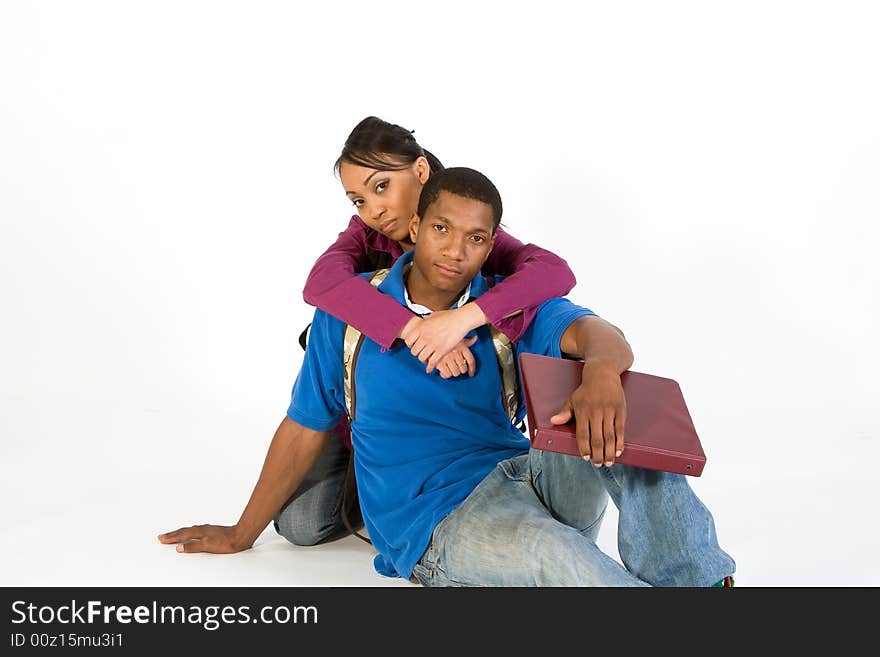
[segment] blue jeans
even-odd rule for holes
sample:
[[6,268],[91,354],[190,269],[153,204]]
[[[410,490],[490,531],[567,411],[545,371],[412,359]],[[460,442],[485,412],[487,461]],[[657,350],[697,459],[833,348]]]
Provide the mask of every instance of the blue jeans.
[[[343,499],[345,476],[351,451],[335,433],[331,432],[322,453],[297,490],[285,504],[274,520],[274,526],[277,532],[292,543],[302,546],[311,546],[340,537],[348,533],[341,516]],[[363,523],[359,507],[356,487],[353,477],[349,484],[346,500],[348,520],[356,531]]]
[[[581,458],[533,449],[528,454],[502,461],[471,493],[462,504],[436,526],[430,544],[412,572],[415,580],[427,586],[710,586],[736,571],[733,559],[718,547],[713,518],[691,489],[685,476],[622,465],[597,468]],[[624,567],[596,547],[596,540],[609,495],[619,509],[618,550]]]

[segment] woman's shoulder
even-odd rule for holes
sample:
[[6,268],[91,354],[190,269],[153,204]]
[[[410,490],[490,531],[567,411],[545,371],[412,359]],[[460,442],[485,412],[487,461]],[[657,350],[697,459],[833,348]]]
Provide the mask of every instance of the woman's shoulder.
[[350,218],[347,230],[361,232],[365,234],[372,230],[365,224],[359,215],[355,214],[350,217]]

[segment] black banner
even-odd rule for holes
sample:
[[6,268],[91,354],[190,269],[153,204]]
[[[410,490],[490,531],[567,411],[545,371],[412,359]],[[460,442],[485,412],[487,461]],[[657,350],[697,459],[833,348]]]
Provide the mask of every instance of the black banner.
[[497,588],[475,589],[375,588],[140,588],[37,587],[2,589],[5,625],[4,656],[35,650],[170,651],[172,655],[186,649],[237,651],[263,647],[318,650],[320,654],[336,655],[339,649],[374,647],[381,652],[407,646],[468,648],[483,644],[505,650],[503,646],[597,646],[624,639],[628,645],[679,646],[735,642],[745,637],[780,638],[789,646],[808,637],[813,647],[826,631],[838,647],[856,639],[852,629],[866,631],[869,606],[847,609],[839,604],[843,589],[615,589]]

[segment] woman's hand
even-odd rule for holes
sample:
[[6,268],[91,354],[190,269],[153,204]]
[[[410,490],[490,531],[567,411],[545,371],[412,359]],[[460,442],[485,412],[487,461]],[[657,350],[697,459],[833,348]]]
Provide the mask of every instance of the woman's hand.
[[466,373],[470,376],[474,376],[476,369],[476,365],[475,360],[470,348],[477,340],[477,336],[473,336],[461,342],[455,347],[439,361],[437,368],[442,378],[446,379],[456,377]]
[[237,526],[197,525],[158,535],[158,540],[164,544],[177,544],[177,552],[188,553],[205,552],[221,554],[235,553],[249,549],[252,545],[241,540]]
[[461,307],[453,310],[436,311],[420,321],[410,321],[402,331],[400,337],[404,340],[414,356],[427,365],[425,373],[430,373],[439,366],[440,361],[456,347],[472,329],[485,323],[485,316],[475,303],[468,303]]

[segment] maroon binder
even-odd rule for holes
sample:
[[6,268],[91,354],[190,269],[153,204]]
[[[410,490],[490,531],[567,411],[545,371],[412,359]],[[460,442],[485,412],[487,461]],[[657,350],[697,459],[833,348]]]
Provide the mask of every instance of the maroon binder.
[[[706,458],[679,386],[675,380],[629,370],[620,376],[627,406],[624,451],[614,462],[644,468],[697,476],[702,473]],[[573,391],[581,384],[583,362],[526,353],[522,353],[519,357],[530,439],[533,448],[580,456],[580,452],[576,441],[574,421],[559,426],[550,424],[550,417],[559,411]]]

